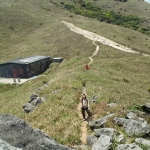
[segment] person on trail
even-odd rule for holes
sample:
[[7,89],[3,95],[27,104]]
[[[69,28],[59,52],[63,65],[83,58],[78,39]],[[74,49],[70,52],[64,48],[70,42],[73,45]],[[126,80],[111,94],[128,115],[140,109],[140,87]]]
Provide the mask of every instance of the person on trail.
[[82,106],[81,107],[83,119],[85,121],[86,120],[85,115],[85,111],[86,111],[88,115],[87,119],[88,118],[91,116],[91,113],[89,109],[89,102],[85,94],[82,94],[82,95],[80,99]]
[[89,67],[87,63],[85,66],[86,70],[89,70]]

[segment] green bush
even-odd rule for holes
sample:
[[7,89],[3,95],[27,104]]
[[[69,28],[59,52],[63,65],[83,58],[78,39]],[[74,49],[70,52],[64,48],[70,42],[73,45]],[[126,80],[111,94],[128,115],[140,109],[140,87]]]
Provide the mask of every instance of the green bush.
[[105,21],[105,22],[117,25],[120,25],[125,27],[130,28],[134,30],[137,30],[145,34],[150,34],[150,29],[145,27],[141,28],[140,27],[139,23],[143,20],[138,17],[139,16],[133,15],[126,15],[126,16],[116,13],[112,11],[105,11],[100,8],[101,7],[95,6],[93,4],[83,0],[79,0],[79,1],[74,4],[75,5],[69,4],[64,4],[62,1],[61,3],[65,9],[66,9],[76,14],[79,14],[83,16],[98,19],[100,21]]

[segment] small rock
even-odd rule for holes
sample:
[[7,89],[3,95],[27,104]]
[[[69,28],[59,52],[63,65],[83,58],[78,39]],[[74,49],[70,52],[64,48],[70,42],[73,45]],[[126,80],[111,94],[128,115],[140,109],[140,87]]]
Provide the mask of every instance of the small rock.
[[34,110],[34,106],[33,105],[29,103],[25,103],[22,107],[26,113],[28,113]]
[[120,135],[116,137],[116,141],[120,143],[123,139],[124,141],[124,136],[122,135]]
[[37,97],[36,99],[32,101],[32,103],[35,107],[36,106],[42,102],[40,97]]
[[115,117],[113,120],[114,124],[117,124],[119,126],[123,126],[126,121],[127,120],[123,118],[119,118]]
[[100,119],[90,122],[89,125],[92,130],[96,128],[104,127],[102,126],[108,121],[106,120],[114,115],[115,114],[110,114],[108,115],[107,115],[103,117]]
[[137,114],[133,113],[134,112],[130,112],[126,115],[126,119],[135,119],[135,121],[138,117]]
[[90,100],[92,102],[96,102],[97,96],[95,95],[94,94]]
[[135,142],[139,144],[145,145],[146,146],[150,146],[150,140],[147,140],[142,138],[139,138],[135,139]]
[[34,93],[30,96],[28,103],[30,103],[38,97],[38,95]]
[[139,121],[144,123],[147,124],[146,120],[142,118],[137,116],[138,115],[132,112],[129,112],[126,116],[127,119],[131,119]]
[[88,145],[92,147],[95,142],[96,144],[97,138],[95,136],[91,135],[89,136],[87,136],[86,141]]
[[112,139],[114,135],[115,131],[113,128],[103,128],[99,129],[94,129],[94,131],[97,136],[106,135],[110,137]]
[[148,114],[150,114],[150,103],[145,103],[147,104],[139,106],[144,110],[142,111],[146,112]]
[[41,102],[44,102],[46,99],[43,97],[41,97]]
[[46,100],[45,99],[44,97],[39,98],[41,97],[37,97],[39,96],[36,94],[32,94],[29,99],[28,103],[25,103],[22,107],[26,113],[28,113],[32,111],[33,111],[36,106]]
[[23,150],[21,148],[17,148],[12,146],[8,143],[0,139],[0,150]]
[[93,145],[92,150],[108,150],[110,147],[112,143],[111,142],[111,138],[109,136],[105,135],[101,135],[98,139],[96,143]]
[[121,144],[117,146],[116,150],[142,150],[139,146],[134,143],[130,144]]
[[118,105],[115,103],[111,103],[106,105],[111,108],[114,108]]
[[95,121],[90,122],[89,125],[92,130],[96,128],[98,128],[103,127],[103,126],[106,122],[106,118],[103,118],[99,119]]

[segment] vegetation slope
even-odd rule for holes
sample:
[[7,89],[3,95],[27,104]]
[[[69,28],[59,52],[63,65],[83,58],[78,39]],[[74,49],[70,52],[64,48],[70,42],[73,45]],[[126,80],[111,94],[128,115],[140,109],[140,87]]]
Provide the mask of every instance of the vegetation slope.
[[[69,11],[61,7],[61,1],[56,1],[56,4],[53,3],[47,0],[26,1],[22,0],[0,0],[0,62],[6,61],[22,57],[27,57],[33,55],[47,55],[53,57],[64,57],[64,62],[61,64],[52,64],[48,70],[42,75],[21,85],[6,85],[0,84],[0,113],[7,113],[15,115],[29,122],[32,126],[40,129],[54,139],[63,144],[70,146],[77,144],[80,144],[80,128],[81,120],[78,116],[77,111],[77,106],[82,90],[83,85],[85,85],[89,99],[94,95],[97,95],[97,102],[91,105],[91,110],[95,119],[99,118],[106,114],[106,112],[115,113],[117,116],[124,117],[127,110],[134,109],[138,105],[149,102],[150,96],[150,67],[150,57],[145,57],[140,55],[123,52],[97,42],[100,47],[100,50],[94,58],[93,62],[90,66],[90,70],[86,72],[84,66],[89,61],[88,57],[92,55],[96,48],[90,40],[69,30],[61,21],[62,20],[74,23],[78,27],[82,28],[106,37],[114,41],[132,48],[133,50],[150,54],[150,38],[149,34],[144,34],[139,31],[136,31],[130,28],[126,28],[121,26],[109,24],[105,22],[100,22],[96,19],[82,16]],[[130,5],[129,13],[133,14],[137,12],[139,16],[148,19],[150,6],[141,0],[136,2],[132,1],[124,3],[119,3],[120,8],[124,8],[124,5]],[[36,108],[33,112],[27,114],[23,112],[22,105],[27,102],[30,95],[36,92],[41,96],[45,97],[46,101],[38,106]],[[111,109],[106,107],[106,104],[112,102],[116,102],[118,106],[116,109]],[[109,10],[115,11],[113,7],[113,1],[106,0],[102,2],[110,5]],[[88,1],[99,7],[102,5],[99,1]],[[46,84],[48,85],[41,90],[36,90]],[[109,126],[113,126],[110,119]],[[150,118],[146,118],[148,122],[150,122]],[[68,1],[63,1],[67,3]]]

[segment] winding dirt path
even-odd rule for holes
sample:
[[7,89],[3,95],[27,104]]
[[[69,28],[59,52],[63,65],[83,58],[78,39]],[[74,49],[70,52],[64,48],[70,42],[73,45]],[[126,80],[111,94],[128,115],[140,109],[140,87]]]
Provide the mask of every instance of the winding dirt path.
[[[80,139],[82,144],[86,144],[86,138],[88,134],[87,131],[87,126],[88,122],[84,121],[82,121],[80,129],[81,131],[81,135]],[[89,57],[90,61],[88,64],[90,65],[93,61],[93,57],[97,54],[99,50],[99,46],[93,41],[93,43],[96,47],[96,49],[93,53],[92,56]],[[79,104],[77,106],[77,111],[80,118],[82,119],[81,107],[81,103],[79,101]],[[84,88],[83,86],[82,93],[83,93],[87,95],[86,90],[85,86]],[[65,24],[68,25],[68,23],[63,21],[61,22]],[[72,25],[74,24],[69,24]]]
[[[65,24],[70,30],[76,33],[80,34],[89,39],[93,41],[93,43],[96,47],[96,49],[93,53],[92,56],[89,57],[90,61],[88,64],[90,65],[93,61],[93,57],[97,54],[99,50],[99,46],[94,42],[96,41],[101,42],[103,44],[108,45],[119,50],[127,52],[139,54],[139,52],[134,51],[130,48],[124,46],[110,40],[104,37],[99,35],[86,30],[84,30],[75,26],[71,23],[69,23],[65,21],[61,21],[61,23]],[[80,139],[82,143],[82,144],[86,144],[87,130],[87,124],[89,124],[85,121],[82,121],[80,131],[81,129],[81,135]],[[82,118],[81,109],[81,103],[79,103],[77,107],[77,111],[80,118]],[[85,93],[87,96],[86,90],[85,86],[84,88],[83,86],[82,93]],[[150,55],[144,54],[141,55],[145,56],[149,56]]]
[[[72,31],[76,33],[80,34],[89,39],[93,41],[97,41],[102,43],[103,44],[108,45],[119,50],[132,53],[139,54],[141,53],[136,51],[135,51],[130,48],[127,47],[117,43],[106,38],[95,33],[85,30],[82,29],[75,26],[71,23],[69,23],[65,21],[61,21],[61,23],[63,23]],[[141,55],[145,56],[149,56],[149,55],[142,53]]]
[[99,46],[96,44],[95,44],[94,40],[93,43],[96,47],[96,49],[93,54],[93,55],[89,57],[90,61],[88,64],[90,65],[93,61],[93,57],[97,54],[99,50]]
[[[85,121],[82,121],[80,129],[81,131],[81,135],[80,139],[82,144],[86,144],[86,138],[88,134],[87,133],[87,124],[89,124]],[[77,107],[77,111],[80,118],[82,119],[81,106],[81,104],[80,101]],[[84,87],[83,86],[82,93],[87,94],[86,92],[86,88]]]

